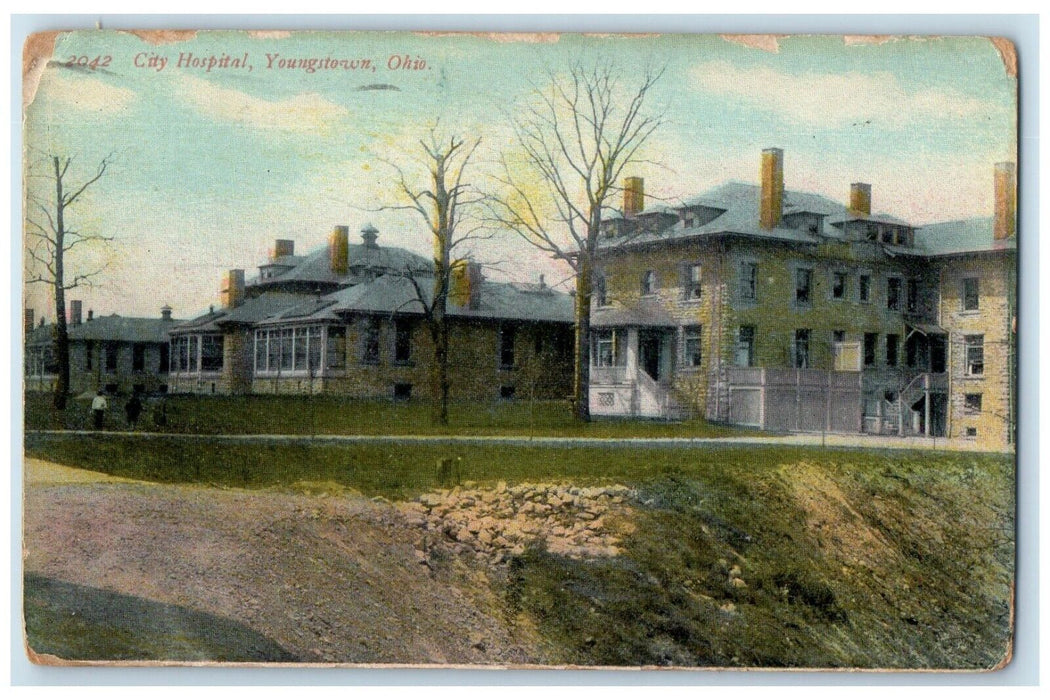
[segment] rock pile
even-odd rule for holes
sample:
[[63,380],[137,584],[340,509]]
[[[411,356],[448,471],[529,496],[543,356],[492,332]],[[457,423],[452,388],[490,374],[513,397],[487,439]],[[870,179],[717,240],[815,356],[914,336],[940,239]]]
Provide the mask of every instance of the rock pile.
[[505,482],[499,482],[495,488],[481,489],[468,482],[452,489],[425,494],[402,507],[410,522],[427,530],[426,542],[433,542],[435,537],[459,553],[471,554],[497,564],[506,561],[509,556],[522,553],[527,545],[542,541],[551,552],[574,558],[613,556],[619,553],[620,535],[630,531],[630,520],[626,516],[633,491],[622,485],[591,487],[550,484],[522,484],[508,487]]

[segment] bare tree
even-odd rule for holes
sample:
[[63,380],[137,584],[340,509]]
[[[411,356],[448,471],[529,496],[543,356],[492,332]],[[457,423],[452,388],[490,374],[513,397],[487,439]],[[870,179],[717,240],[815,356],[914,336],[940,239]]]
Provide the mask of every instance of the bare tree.
[[512,230],[539,249],[567,262],[575,274],[575,342],[573,388],[575,417],[588,422],[590,307],[600,228],[603,216],[613,211],[613,197],[623,189],[617,185],[626,167],[644,162],[639,151],[664,120],[661,113],[650,111],[651,90],[661,77],[664,69],[646,68],[636,80],[628,80],[609,62],[588,66],[575,64],[563,75],[548,71],[549,85],[535,90],[531,102],[512,118],[518,148],[512,156],[504,154],[497,179],[502,190],[489,207],[494,221]]
[[386,161],[397,173],[396,189],[403,203],[387,205],[380,209],[413,211],[423,219],[432,237],[434,266],[432,295],[427,295],[418,276],[408,271],[404,272],[415,290],[416,299],[423,309],[424,319],[432,342],[434,358],[431,368],[431,382],[437,393],[434,420],[440,425],[447,425],[450,387],[448,302],[451,290],[453,265],[457,251],[470,241],[484,238],[482,224],[465,223],[473,207],[485,198],[464,179],[472,158],[480,142],[480,138],[469,141],[457,136],[441,137],[433,127],[427,137],[418,142],[429,177],[427,184],[413,183],[398,164]]
[[47,171],[38,175],[52,182],[54,189],[45,188],[46,194],[31,186],[27,187],[25,220],[27,240],[26,251],[30,268],[26,276],[26,283],[43,283],[51,286],[54,295],[56,317],[55,350],[58,366],[58,376],[54,397],[54,406],[64,410],[68,399],[70,374],[69,344],[65,310],[65,296],[67,291],[83,286],[91,286],[105,266],[86,271],[78,270],[68,279],[67,270],[70,261],[66,258],[73,250],[86,245],[111,241],[112,237],[79,231],[69,227],[68,212],[86,191],[104,176],[112,157],[103,158],[92,176],[78,184],[69,185],[66,177],[74,158],[52,155],[47,158]]

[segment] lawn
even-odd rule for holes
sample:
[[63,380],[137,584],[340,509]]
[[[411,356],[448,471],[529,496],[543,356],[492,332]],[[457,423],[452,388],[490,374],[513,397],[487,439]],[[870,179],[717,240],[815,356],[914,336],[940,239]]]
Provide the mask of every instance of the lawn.
[[[607,437],[712,437],[749,435],[755,432],[730,426],[714,425],[698,419],[675,422],[636,420],[599,420],[583,425],[573,420],[568,401],[527,401],[457,402],[450,405],[450,426],[437,426],[432,419],[432,405],[423,401],[364,400],[333,396],[206,396],[172,395],[161,400],[150,399],[137,428],[157,432],[215,434],[373,435],[377,434],[524,435]],[[25,424],[27,429],[92,429],[89,399],[72,399],[65,411],[54,410],[49,394],[31,393],[25,397]],[[119,431],[127,428],[121,398],[110,398],[105,428]],[[164,420],[156,420],[163,410]]]
[[623,483],[636,489],[634,525],[620,557],[581,561],[546,552],[541,543],[512,561],[504,581],[498,583],[510,620],[540,631],[548,661],[556,664],[987,669],[999,664],[1009,652],[1014,561],[1014,463],[1001,455],[783,447],[621,448],[413,444],[240,443],[183,437],[143,438],[28,435],[27,454],[65,464],[151,481],[259,488],[287,488],[328,481],[372,495],[404,500],[440,486],[439,461],[460,458],[461,480],[484,484],[528,482]]

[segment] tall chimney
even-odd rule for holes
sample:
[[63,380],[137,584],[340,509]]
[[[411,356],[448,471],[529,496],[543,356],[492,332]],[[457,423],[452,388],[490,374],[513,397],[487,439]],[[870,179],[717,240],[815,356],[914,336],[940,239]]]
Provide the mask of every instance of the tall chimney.
[[472,309],[480,308],[481,290],[483,279],[481,263],[460,259],[451,263],[450,298],[456,305]]
[[88,321],[92,321],[94,316],[92,308],[88,310],[87,319]]
[[367,223],[361,230],[361,239],[362,237],[364,247],[370,249],[375,249],[379,247],[376,241],[378,235],[378,231],[371,223]]
[[34,327],[34,310],[30,308],[26,308],[24,311],[24,332],[27,337],[32,331]]
[[849,208],[851,212],[869,217],[871,213],[871,185],[867,183],[857,182],[850,185],[850,191]]
[[783,150],[778,148],[767,148],[762,151],[761,166],[761,183],[760,224],[763,229],[773,229],[779,225],[782,215],[784,188],[783,173]]
[[624,181],[624,217],[635,215],[644,210],[644,179],[640,177],[626,177]]
[[220,295],[223,308],[233,308],[240,305],[244,299],[245,291],[245,275],[243,269],[230,269],[223,275]]
[[330,235],[329,242],[330,269],[333,274],[342,275],[346,274],[348,270],[348,239],[349,227],[344,225],[336,225]]
[[294,255],[294,240],[286,239],[276,239],[275,241],[274,248],[271,250],[270,257],[271,262],[282,257]]
[[994,165],[994,195],[995,203],[993,236],[994,240],[1002,240],[1013,236],[1016,232],[1016,168],[1014,162],[1001,162]]
[[82,300],[72,300],[70,303],[70,326],[79,326],[82,322]]
[[161,319],[164,321],[172,321],[172,308],[168,305],[164,305],[161,309]]

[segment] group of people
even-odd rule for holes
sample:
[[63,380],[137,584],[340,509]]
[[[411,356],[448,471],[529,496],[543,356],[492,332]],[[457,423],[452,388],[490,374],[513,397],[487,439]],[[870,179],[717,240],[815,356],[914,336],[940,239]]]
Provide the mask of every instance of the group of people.
[[[108,400],[101,388],[92,401],[91,408],[93,415],[95,430],[102,430],[105,426],[105,414],[109,407]],[[134,429],[143,409],[143,404],[139,396],[138,392],[133,392],[131,396],[125,404],[124,408],[128,427]]]

